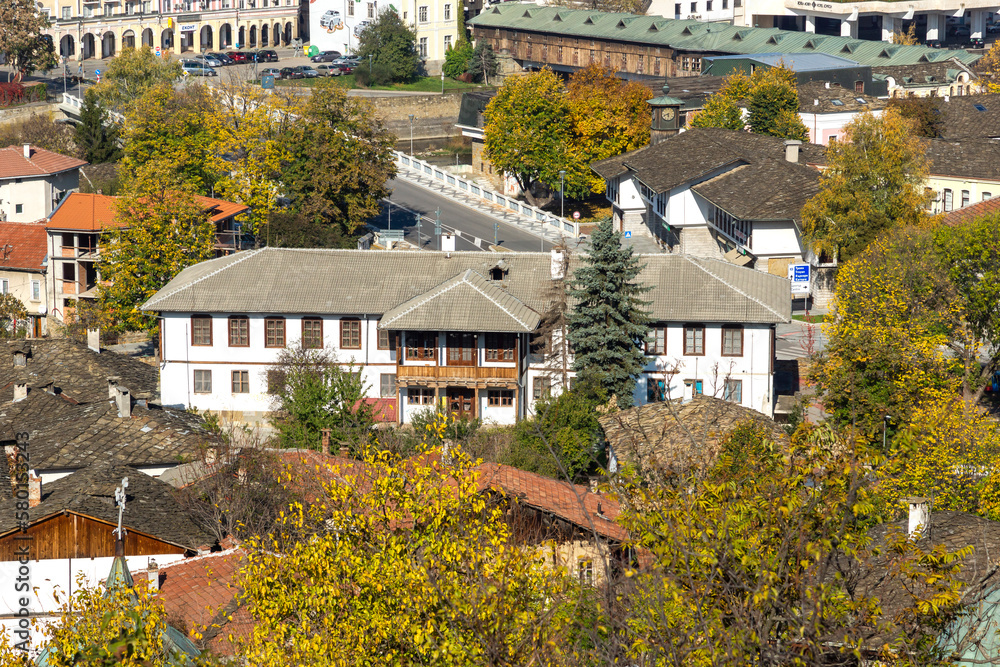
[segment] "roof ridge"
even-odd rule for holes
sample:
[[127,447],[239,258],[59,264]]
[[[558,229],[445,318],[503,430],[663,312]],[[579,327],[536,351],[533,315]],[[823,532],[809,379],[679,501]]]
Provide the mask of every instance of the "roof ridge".
[[167,298],[187,289],[236,265],[250,258],[255,256],[267,248],[260,249],[247,251],[245,256],[239,258],[186,284],[179,287],[173,291],[160,297],[156,302],[152,301],[143,304],[142,309],[150,309],[157,302]]
[[[418,299],[423,295],[425,298],[412,304],[409,308],[400,312],[391,319],[387,320],[383,319],[381,324],[387,325],[403,316],[408,314],[432,300],[465,282],[465,276],[460,273],[453,276],[426,291],[422,295],[418,295],[413,299]],[[473,269],[466,269],[465,273],[471,272]],[[429,296],[426,296],[430,293],[434,293]],[[442,291],[435,291],[440,289]]]
[[[704,272],[725,285],[745,298],[761,306],[778,317],[783,318],[784,316],[759,299],[755,298],[736,286],[731,284],[723,278],[711,271],[706,267],[695,261],[695,258],[689,255],[681,255]],[[765,275],[773,275],[771,274],[764,274],[764,272],[759,272]]]
[[[531,329],[527,324],[517,317],[502,305],[477,286],[467,281],[464,276],[462,280],[468,283],[471,287],[488,299],[515,321],[522,326],[525,330],[530,331]],[[539,314],[535,310],[516,297],[508,293],[504,293],[510,298],[513,299],[526,308],[534,313]],[[474,273],[478,276],[479,274],[471,269],[467,269],[466,277],[470,273]]]

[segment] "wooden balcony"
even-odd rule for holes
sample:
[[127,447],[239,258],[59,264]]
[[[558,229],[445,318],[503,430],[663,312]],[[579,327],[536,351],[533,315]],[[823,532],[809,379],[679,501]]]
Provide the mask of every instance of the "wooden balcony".
[[515,367],[440,366],[398,365],[397,370],[397,384],[404,385],[447,386],[475,386],[479,387],[494,386],[511,386],[517,383],[517,371]]

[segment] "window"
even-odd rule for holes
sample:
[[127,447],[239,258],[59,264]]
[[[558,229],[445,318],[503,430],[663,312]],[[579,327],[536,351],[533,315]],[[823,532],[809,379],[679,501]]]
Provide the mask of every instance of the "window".
[[944,211],[947,212],[952,211],[953,207],[953,201],[952,190],[948,189],[944,189]]
[[706,12],[711,12],[713,9],[713,0],[707,0],[706,3]]
[[249,371],[241,370],[234,370],[232,373],[232,393],[249,393]]
[[380,397],[394,398],[396,397],[396,374],[380,374]]
[[229,347],[249,347],[249,321],[247,317],[235,316],[229,318]]
[[265,347],[285,347],[285,318],[265,318]]
[[486,333],[486,360],[498,362],[514,361],[515,336],[511,334],[501,333]]
[[346,320],[341,320],[341,334],[340,347],[344,349],[361,349],[361,324],[359,320],[348,319]]
[[839,140],[838,139],[837,135],[831,135],[828,140],[828,143],[832,144],[837,142]]
[[743,328],[739,326],[724,326],[722,329],[722,356],[743,356]]
[[681,13],[681,7],[682,7],[681,3],[676,3],[675,6],[675,15],[680,15]]
[[983,192],[982,196],[982,200],[985,201],[991,198],[992,198],[992,194],[989,192]]
[[511,407],[513,404],[513,390],[489,390],[488,395],[488,407]]
[[689,356],[704,356],[704,327],[700,325],[689,325],[684,327],[684,355]]
[[588,585],[593,585],[593,577],[594,573],[593,560],[588,558],[580,558],[578,561],[578,575],[580,583]]
[[267,393],[271,395],[276,395],[284,388],[285,382],[285,374],[283,370],[272,369],[267,371],[266,379],[267,381]]
[[303,318],[302,323],[302,344],[304,348],[311,349],[324,349],[323,322],[321,318]]
[[723,10],[727,10],[728,8],[728,0],[722,0],[722,8]]
[[646,399],[647,403],[662,401],[666,398],[666,394],[665,379],[647,378],[647,395]]
[[748,248],[752,247],[751,243],[752,233],[752,222],[736,218],[724,210],[714,206],[711,221],[714,227],[725,234],[732,239]]
[[537,401],[550,396],[551,382],[549,378],[537,377],[533,379],[532,392],[533,399]]
[[436,359],[437,348],[438,344],[438,336],[436,332],[409,332],[406,336],[406,360],[432,360]]
[[9,280],[3,278],[0,282],[0,294],[5,294],[9,293]]
[[451,35],[446,35],[444,38],[444,43],[445,51],[447,52],[451,47]]
[[212,320],[211,316],[203,315],[196,315],[192,317],[192,346],[213,346],[212,327]]
[[966,190],[961,190],[961,207],[965,207],[969,205],[970,201],[970,191]]
[[703,381],[701,380],[689,379],[684,381],[685,387],[692,391],[692,396],[703,395]]
[[67,20],[71,18],[71,8],[69,7],[62,7],[61,9],[62,15],[62,19]]
[[[355,16],[355,13],[354,2],[347,2],[347,14],[350,18],[351,17]],[[242,3],[241,6],[242,8]]]
[[418,21],[422,23],[428,22],[428,6],[420,6],[418,9]]
[[378,330],[377,350],[394,350],[397,346],[397,336],[396,332],[385,330]]
[[212,371],[209,369],[206,370],[198,369],[193,370],[194,376],[194,393],[212,393]]
[[15,207],[15,213],[19,214],[23,212],[23,204],[16,204]]
[[421,57],[426,58],[428,53],[428,37],[421,37],[419,40],[418,55]]
[[742,403],[742,381],[727,379],[724,386],[724,399],[736,403]]
[[663,327],[653,327],[649,332],[647,337],[645,346],[647,354],[656,355],[661,355],[666,354],[666,329]]
[[697,13],[697,2],[691,2],[690,9],[691,13]]
[[31,280],[31,301],[40,301],[40,281],[36,280]]
[[375,18],[375,8],[374,3],[369,2],[367,5],[367,16],[370,20]]
[[408,395],[408,403],[415,405],[430,405],[434,403],[434,390],[427,387],[409,387],[407,391]]
[[451,20],[452,6],[451,4],[444,4],[444,20],[446,21]]
[[619,182],[618,178],[612,178],[607,181],[606,195],[608,200],[618,204],[619,196]]

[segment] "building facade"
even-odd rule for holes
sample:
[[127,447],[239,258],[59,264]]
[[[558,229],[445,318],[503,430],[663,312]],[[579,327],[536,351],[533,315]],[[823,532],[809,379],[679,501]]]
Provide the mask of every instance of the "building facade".
[[21,222],[33,222],[45,219],[59,203],[65,195],[79,188],[80,167],[87,165],[85,161],[51,152],[25,144],[0,149],[0,221]]
[[[542,315],[550,308],[550,290],[563,283],[567,270],[562,256],[545,253],[402,253],[383,251],[299,251],[267,248],[206,262],[184,271],[142,307],[160,314],[161,393],[164,404],[226,413],[245,422],[263,417],[272,409],[276,366],[283,349],[300,345],[327,352],[342,367],[361,374],[369,398],[391,409],[391,420],[407,423],[422,410],[440,409],[498,424],[510,424],[531,414],[537,401],[559,392],[573,360],[546,353],[537,338]],[[632,397],[638,403],[700,393],[716,394],[770,415],[773,396],[774,325],[789,319],[788,281],[723,262],[660,254],[642,258],[647,265],[640,279],[654,288],[652,310],[654,324],[647,350],[648,361]],[[257,283],[263,291],[256,298],[232,297],[234,284],[253,292]],[[719,299],[741,302],[741,308],[718,307]],[[690,285],[689,293],[673,289],[681,283]]]
[[45,275],[47,267],[46,238],[44,225],[39,223],[22,223],[0,222],[0,294],[11,294],[23,304],[28,314],[28,320],[25,328],[28,336],[40,337],[48,331],[45,322],[49,304],[47,292],[45,288]]

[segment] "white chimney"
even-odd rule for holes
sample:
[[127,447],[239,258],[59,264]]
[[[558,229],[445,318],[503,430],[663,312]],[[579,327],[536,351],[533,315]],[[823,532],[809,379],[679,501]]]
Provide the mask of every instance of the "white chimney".
[[550,272],[552,280],[561,280],[565,278],[566,270],[566,254],[563,249],[553,248],[550,252]]
[[155,560],[150,559],[148,562],[147,573],[150,590],[156,591],[159,590],[159,566]]
[[89,349],[100,354],[100,328],[87,328],[87,344]]
[[14,387],[13,402],[16,402],[27,399],[27,381],[20,381],[15,383]]
[[788,162],[797,163],[799,156],[799,147],[801,146],[802,142],[798,140],[784,140],[785,150],[785,157]]
[[831,86],[830,82],[825,82],[825,87],[826,89],[830,89]]
[[30,159],[32,154],[31,145],[26,143],[27,144],[23,144],[23,155],[25,159]]
[[40,476],[36,474],[34,470],[29,470],[28,477],[28,500],[29,508],[35,507],[41,503],[42,493],[42,480]]
[[117,387],[120,377],[118,376],[107,376],[108,388],[108,397],[111,399],[117,399]]
[[117,388],[117,393],[116,400],[118,409],[119,417],[125,419],[131,418],[131,396],[128,388],[120,385]]
[[908,520],[908,536],[913,538],[920,534],[926,534],[929,526],[930,515],[929,512],[929,499],[920,497],[915,497],[907,499],[909,509]]
[[819,104],[819,99],[814,99],[814,106],[818,106]]
[[950,101],[950,95],[944,95],[943,98],[944,102],[947,103]]

